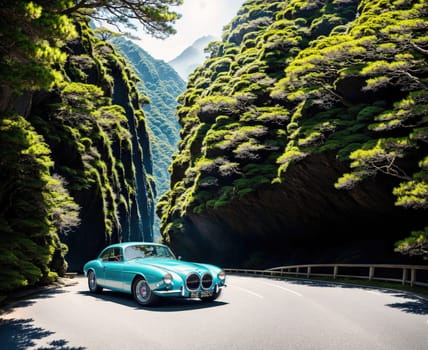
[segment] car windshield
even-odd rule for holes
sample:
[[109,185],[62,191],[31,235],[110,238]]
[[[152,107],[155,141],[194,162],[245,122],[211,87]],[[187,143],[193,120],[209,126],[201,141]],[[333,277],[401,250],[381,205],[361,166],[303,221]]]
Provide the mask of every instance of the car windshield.
[[165,246],[145,245],[134,245],[126,248],[124,253],[126,260],[130,260],[139,258],[156,257],[168,258],[175,259],[174,255],[169,248]]

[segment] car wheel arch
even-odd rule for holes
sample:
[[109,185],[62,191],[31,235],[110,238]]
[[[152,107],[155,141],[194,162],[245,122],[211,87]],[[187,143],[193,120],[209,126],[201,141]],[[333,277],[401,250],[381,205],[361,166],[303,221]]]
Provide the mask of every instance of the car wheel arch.
[[[154,294],[153,293],[148,281],[145,278],[142,274],[136,274],[132,282],[131,287],[131,293],[138,304],[145,306],[149,306],[157,303],[159,299],[159,297]],[[144,281],[144,282],[147,287],[144,287],[144,290],[149,292],[148,293],[144,292],[144,294],[139,294],[137,290],[138,284],[138,283],[142,281]]]
[[97,276],[95,269],[95,268],[92,267],[90,268],[86,271],[85,276],[89,276],[90,272],[93,272],[96,278]]
[[133,278],[132,280],[131,287],[131,293],[132,291],[132,290],[134,286],[134,285],[139,278],[140,278],[144,279],[148,284],[148,282],[144,275],[140,273],[136,273]]
[[[86,271],[86,275],[88,279],[88,285],[90,292],[94,293],[98,293],[97,294],[102,292],[103,288],[99,283],[98,285],[96,272],[94,268],[90,268]],[[92,282],[91,275],[92,273],[94,277],[93,281]]]

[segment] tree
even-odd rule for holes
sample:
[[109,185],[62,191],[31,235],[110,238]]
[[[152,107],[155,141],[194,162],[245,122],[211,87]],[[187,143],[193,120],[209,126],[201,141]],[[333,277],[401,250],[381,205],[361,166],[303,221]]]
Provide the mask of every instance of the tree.
[[73,23],[73,17],[80,15],[88,16],[117,26],[122,24],[131,28],[135,27],[131,21],[137,21],[142,24],[145,31],[160,39],[176,32],[171,25],[180,15],[170,10],[170,6],[177,6],[181,4],[182,0],[86,0],[65,0],[49,1],[37,0],[33,1],[23,0],[12,1],[6,0],[0,0],[0,106],[8,103],[2,100],[13,92],[18,93],[40,89],[48,89],[55,83],[62,79],[61,69],[56,69],[64,63],[67,55],[60,50],[65,41],[77,36]]
[[77,13],[87,15],[94,19],[99,20],[118,27],[118,23],[134,29],[135,25],[131,21],[138,21],[146,32],[158,38],[164,38],[171,34],[175,34],[175,29],[170,25],[180,18],[179,14],[170,10],[170,6],[177,6],[182,4],[184,0],[73,0],[73,5],[63,10],[61,14],[70,15]]
[[[69,228],[78,224],[77,218],[69,219],[75,215],[77,208],[61,182],[50,175],[50,169],[53,165],[50,150],[40,134],[21,116],[15,115],[10,117],[5,117],[0,120],[0,264],[0,301],[3,294],[15,288],[33,285],[38,282],[50,282],[65,271],[64,251],[57,234],[51,222],[56,220],[55,226],[60,226],[64,229]],[[52,266],[52,257],[56,255],[56,260]],[[55,186],[56,193],[50,189]],[[58,210],[61,214],[61,219],[57,214]]]
[[103,41],[107,41],[123,36],[121,33],[117,33],[105,27],[99,27],[95,29],[94,28],[94,33],[97,37]]
[[77,35],[71,20],[60,12],[66,8],[68,1],[60,0],[52,2],[40,1],[27,1],[23,0],[15,1],[0,0],[0,100],[12,92],[18,93],[51,87],[53,83],[61,78],[60,70],[52,67],[57,67],[65,61],[66,56],[60,49],[64,42]]
[[396,247],[395,251],[412,256],[417,255],[421,255],[428,259],[428,227],[426,227],[420,231],[412,231],[411,236],[403,240],[396,243]]

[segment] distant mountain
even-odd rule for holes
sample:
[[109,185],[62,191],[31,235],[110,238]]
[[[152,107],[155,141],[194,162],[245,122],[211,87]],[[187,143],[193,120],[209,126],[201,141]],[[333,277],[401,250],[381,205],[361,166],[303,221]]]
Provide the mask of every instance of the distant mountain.
[[[170,182],[168,168],[171,163],[173,153],[176,152],[179,139],[179,126],[177,117],[175,115],[177,103],[176,99],[185,89],[185,83],[173,68],[165,62],[161,60],[157,60],[140,47],[132,42],[123,38],[118,38],[113,43],[119,51],[129,62],[133,67],[140,81],[137,85],[139,92],[150,98],[150,104],[146,104],[143,108],[151,138],[151,150],[153,162],[153,173],[156,189],[155,199],[157,200],[169,187]],[[154,229],[155,235],[159,233],[159,222],[157,217],[155,218]]]
[[194,71],[194,69],[203,63],[205,59],[204,48],[206,48],[210,42],[218,39],[213,36],[204,36],[196,40],[192,45],[187,48],[178,56],[174,59],[168,62],[177,72],[183,80],[187,80],[190,73]]

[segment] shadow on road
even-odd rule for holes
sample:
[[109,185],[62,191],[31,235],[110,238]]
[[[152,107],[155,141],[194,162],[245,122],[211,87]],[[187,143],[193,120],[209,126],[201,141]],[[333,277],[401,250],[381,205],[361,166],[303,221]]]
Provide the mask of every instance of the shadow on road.
[[387,304],[386,307],[387,306],[398,309],[401,311],[408,313],[420,315],[428,315],[428,301],[422,299],[417,297],[412,297],[407,294],[402,294],[404,295],[397,295],[398,297],[402,297],[407,299],[411,299],[400,303]]
[[[54,334],[53,332],[34,326],[32,319],[9,319],[11,320],[0,319],[0,342],[2,350],[21,350],[30,348],[36,346],[38,341],[39,341]],[[53,340],[49,342],[47,346],[38,347],[38,350],[84,350],[84,347],[71,347],[67,345],[68,341],[62,339],[60,340]]]
[[45,289],[41,288],[39,289],[33,289],[21,292],[10,296],[0,307],[0,315],[10,311],[12,309],[27,307],[33,304],[38,300],[42,299],[53,298],[58,294],[68,293],[66,291],[59,288],[53,288]]
[[169,298],[161,298],[157,305],[147,307],[139,306],[130,294],[111,291],[104,291],[99,294],[94,294],[87,291],[80,291],[78,294],[109,302],[113,302],[139,310],[142,310],[156,312],[173,312],[190,311],[200,309],[205,309],[222,306],[228,303],[220,301],[207,302],[203,302],[199,300],[193,299]]

